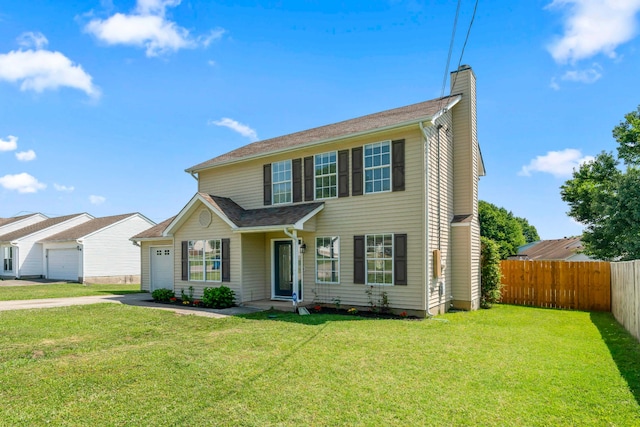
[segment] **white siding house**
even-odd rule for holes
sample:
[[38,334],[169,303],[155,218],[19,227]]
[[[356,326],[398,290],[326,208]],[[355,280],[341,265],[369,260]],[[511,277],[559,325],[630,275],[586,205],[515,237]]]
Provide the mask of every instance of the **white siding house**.
[[46,219],[16,230],[0,235],[0,246],[5,253],[6,248],[10,248],[11,255],[10,262],[4,258],[3,269],[0,274],[4,278],[38,278],[44,276],[43,265],[43,249],[40,241],[48,237],[91,220],[95,217],[85,213]]
[[43,247],[44,254],[42,268],[47,279],[78,281],[82,283],[140,283],[140,249],[129,240],[134,235],[156,224],[139,213],[132,213],[120,215],[98,218],[48,237],[40,241]]

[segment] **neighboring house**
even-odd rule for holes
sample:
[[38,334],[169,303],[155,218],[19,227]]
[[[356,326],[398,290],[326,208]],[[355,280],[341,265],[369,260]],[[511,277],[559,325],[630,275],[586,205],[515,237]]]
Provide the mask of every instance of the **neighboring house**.
[[186,169],[199,182],[196,194],[169,224],[134,238],[142,247],[142,289],[151,290],[158,287],[153,278],[153,257],[171,256],[172,282],[166,286],[178,292],[193,287],[196,296],[201,296],[204,288],[225,285],[234,290],[239,305],[258,300],[297,300],[306,303],[340,303],[343,307],[379,305],[385,296],[391,309],[424,316],[446,311],[450,308],[477,309],[480,296],[480,237],[478,215],[478,181],[484,170],[476,132],[475,75],[469,66],[463,66],[451,75],[453,95],[253,143]]
[[542,240],[519,247],[517,255],[509,257],[509,259],[524,260],[554,260],[577,261],[596,261],[596,259],[590,257],[580,252],[583,248],[580,237],[571,237],[567,238],[550,240]]
[[86,213],[77,214],[45,219],[16,230],[0,234],[0,251],[3,255],[3,269],[0,273],[0,278],[38,278],[43,277],[43,252],[41,240],[65,230],[93,219],[94,217]]
[[49,218],[41,213],[36,213],[8,218],[0,218],[0,235],[6,234],[13,231],[20,229],[44,220]]
[[77,281],[81,283],[140,283],[140,250],[128,239],[133,235],[156,224],[139,213],[131,213],[93,219],[40,240],[44,253],[42,269],[45,278],[59,280]]
[[141,246],[141,253],[142,251],[140,270],[141,274],[141,289],[153,292],[154,290],[163,288],[170,289],[174,289],[174,258],[173,239],[169,237],[164,237],[163,233],[169,224],[176,218],[172,217],[132,237],[131,240]]

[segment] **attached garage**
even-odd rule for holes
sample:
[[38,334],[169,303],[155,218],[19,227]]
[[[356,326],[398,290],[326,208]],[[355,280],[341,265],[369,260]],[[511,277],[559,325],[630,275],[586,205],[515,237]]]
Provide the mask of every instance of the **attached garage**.
[[47,278],[55,280],[59,280],[78,281],[79,277],[79,268],[80,264],[79,259],[79,251],[75,248],[70,249],[47,249]]
[[166,247],[150,247],[150,291],[163,288],[169,289],[173,289],[173,251],[172,247],[164,246]]

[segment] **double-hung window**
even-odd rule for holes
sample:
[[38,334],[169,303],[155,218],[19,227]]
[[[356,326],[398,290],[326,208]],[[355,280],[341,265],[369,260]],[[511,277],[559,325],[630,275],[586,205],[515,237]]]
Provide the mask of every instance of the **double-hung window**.
[[220,238],[210,240],[194,240],[188,242],[188,252],[189,254],[188,263],[189,281],[206,281],[219,282],[222,280],[221,276],[222,246]]
[[364,145],[364,174],[365,186],[364,184],[365,193],[373,193],[391,191],[391,146],[390,141],[375,143]]
[[316,237],[316,283],[339,283],[340,281],[339,275],[340,265],[340,246],[339,237]]
[[277,204],[292,203],[292,164],[291,160],[285,160],[280,162],[272,163],[272,185],[273,205]]
[[333,198],[337,196],[337,168],[336,151],[332,152],[315,155],[314,160],[315,165],[314,169],[315,183],[315,199]]
[[6,273],[7,272],[13,271],[12,263],[13,259],[13,247],[4,247],[3,250],[3,269]]
[[392,285],[394,281],[393,267],[394,263],[394,239],[392,234],[371,234],[366,236],[366,284],[373,285]]

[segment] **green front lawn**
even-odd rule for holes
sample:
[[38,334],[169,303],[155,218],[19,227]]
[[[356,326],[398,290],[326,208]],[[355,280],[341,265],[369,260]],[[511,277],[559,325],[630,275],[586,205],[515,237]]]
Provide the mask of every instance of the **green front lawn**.
[[0,287],[0,301],[41,299],[101,295],[110,294],[119,295],[140,292],[140,284],[128,284],[124,285],[114,284],[96,284],[86,285],[75,283],[64,283],[62,284],[50,284],[27,286],[6,286]]
[[305,316],[266,313],[221,319],[177,315],[171,312],[122,305],[104,304],[51,309],[0,312],[0,425],[170,425],[267,426],[271,425],[454,426],[480,425],[485,426],[640,426],[640,346],[607,314],[502,306],[470,313],[454,313],[423,321],[389,320],[360,320],[354,317],[316,314]]

